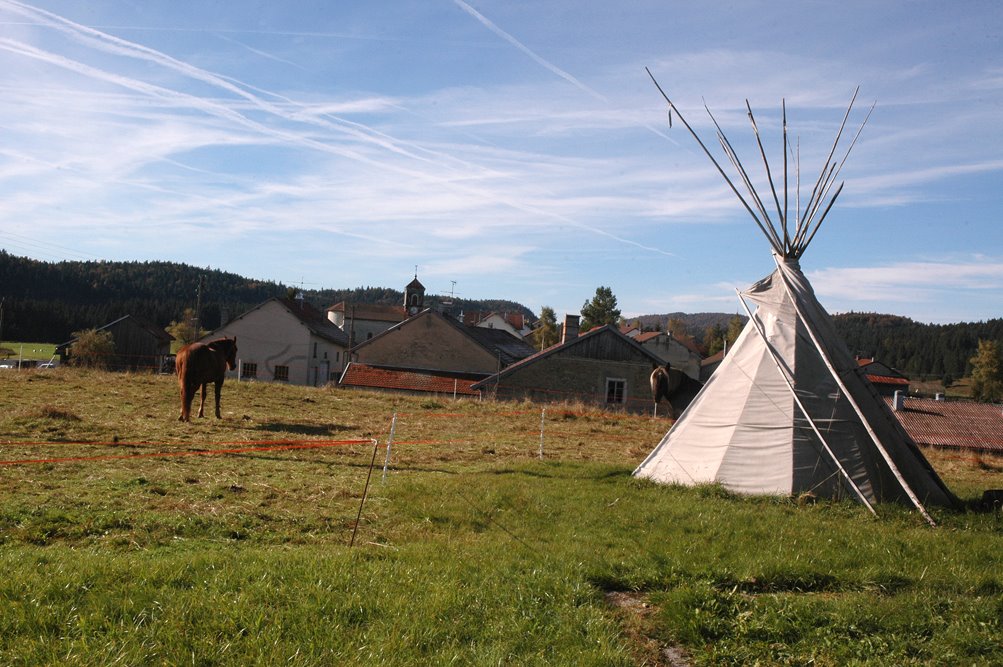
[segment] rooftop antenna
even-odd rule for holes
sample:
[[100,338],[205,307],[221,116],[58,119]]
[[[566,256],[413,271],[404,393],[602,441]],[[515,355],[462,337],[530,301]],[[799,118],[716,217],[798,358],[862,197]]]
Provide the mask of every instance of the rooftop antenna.
[[442,303],[447,306],[453,305],[455,294],[455,286],[457,281],[451,279],[451,287],[448,299],[444,299]]

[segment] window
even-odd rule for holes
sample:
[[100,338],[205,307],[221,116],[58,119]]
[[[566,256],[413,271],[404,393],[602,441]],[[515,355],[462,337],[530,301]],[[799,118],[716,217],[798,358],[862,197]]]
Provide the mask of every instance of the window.
[[606,403],[611,404],[622,404],[625,402],[626,390],[626,380],[617,378],[607,378],[606,383]]
[[281,381],[289,381],[289,367],[284,365],[276,365],[274,371],[274,379]]
[[318,343],[314,341],[313,346],[313,358],[317,358],[318,347]]
[[241,378],[257,378],[257,363],[243,362],[241,368]]

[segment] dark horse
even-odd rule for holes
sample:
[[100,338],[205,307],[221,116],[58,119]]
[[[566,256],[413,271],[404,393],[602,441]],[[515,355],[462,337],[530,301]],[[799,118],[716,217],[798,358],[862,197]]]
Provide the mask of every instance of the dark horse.
[[176,363],[181,399],[181,408],[180,421],[190,421],[191,404],[197,390],[201,385],[201,401],[197,417],[203,417],[208,382],[214,383],[215,391],[215,417],[220,418],[220,400],[221,390],[227,368],[233,371],[236,367],[236,336],[232,339],[226,338],[214,340],[207,343],[192,343],[179,350],[176,356]]
[[702,387],[701,383],[692,379],[683,372],[672,368],[667,361],[663,367],[657,367],[651,372],[650,380],[654,412],[657,417],[658,402],[663,398],[670,404],[670,417],[674,418],[686,408]]

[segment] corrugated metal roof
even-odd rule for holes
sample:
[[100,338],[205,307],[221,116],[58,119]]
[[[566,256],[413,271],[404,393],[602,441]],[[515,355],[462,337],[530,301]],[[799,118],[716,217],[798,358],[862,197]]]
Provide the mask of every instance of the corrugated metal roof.
[[[932,399],[907,398],[904,409],[893,412],[914,441],[922,445],[991,451],[995,453],[1003,453],[1003,409],[1000,405],[967,401],[939,401]],[[892,398],[885,398],[891,406]]]
[[477,396],[479,392],[470,388],[475,380],[458,378],[414,371],[381,368],[353,362],[345,369],[339,384],[343,386],[450,394],[468,395]]

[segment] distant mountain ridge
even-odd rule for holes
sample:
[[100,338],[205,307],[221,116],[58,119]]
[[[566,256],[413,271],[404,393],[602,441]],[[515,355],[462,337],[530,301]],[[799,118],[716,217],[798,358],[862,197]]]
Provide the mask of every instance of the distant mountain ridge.
[[[689,334],[695,337],[698,341],[702,341],[705,332],[709,327],[718,326],[726,329],[731,318],[736,314],[707,312],[691,313],[674,312],[665,314],[650,314],[628,319],[629,323],[640,321],[644,330],[665,330],[669,319],[675,319],[684,323]],[[740,316],[744,323],[746,316]]]

